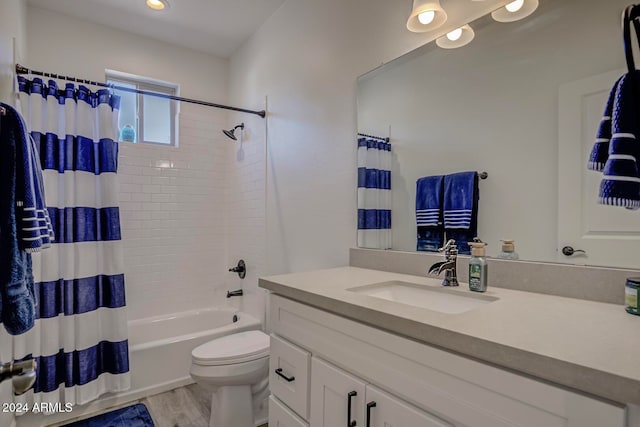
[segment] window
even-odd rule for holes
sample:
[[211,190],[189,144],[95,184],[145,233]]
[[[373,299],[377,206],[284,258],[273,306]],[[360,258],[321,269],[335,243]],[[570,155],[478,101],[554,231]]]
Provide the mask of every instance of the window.
[[[178,102],[176,101],[150,95],[133,93],[125,90],[114,89],[114,93],[121,97],[120,114],[118,127],[120,141],[149,143],[178,146]],[[106,77],[107,83],[119,87],[148,91],[175,96],[179,96],[179,85],[135,75],[111,70],[106,70]]]

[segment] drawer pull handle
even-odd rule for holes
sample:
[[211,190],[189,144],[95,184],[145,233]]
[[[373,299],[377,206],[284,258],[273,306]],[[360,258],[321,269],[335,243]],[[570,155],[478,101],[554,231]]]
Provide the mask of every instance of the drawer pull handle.
[[279,368],[275,370],[275,372],[276,374],[288,382],[292,382],[296,379],[295,378],[294,376],[287,377],[283,372],[283,368]]
[[356,420],[352,420],[352,398],[358,395],[356,391],[352,391],[348,393],[348,398],[347,419],[347,427],[355,427],[357,424]]
[[366,420],[366,427],[370,427],[371,425],[371,410],[372,408],[377,406],[377,403],[374,401],[370,401],[372,402],[367,403]]

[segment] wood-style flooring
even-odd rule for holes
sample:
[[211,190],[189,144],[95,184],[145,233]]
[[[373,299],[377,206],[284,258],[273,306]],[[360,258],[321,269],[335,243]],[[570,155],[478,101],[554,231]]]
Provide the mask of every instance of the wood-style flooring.
[[[147,407],[156,427],[209,427],[211,397],[208,392],[204,391],[197,383],[186,386],[142,399],[136,402],[130,402],[125,405],[120,405],[120,407],[132,405],[136,403],[143,403]],[[118,408],[114,407],[101,412],[108,412]],[[265,423],[262,427],[269,427]],[[93,417],[98,414],[92,414]]]

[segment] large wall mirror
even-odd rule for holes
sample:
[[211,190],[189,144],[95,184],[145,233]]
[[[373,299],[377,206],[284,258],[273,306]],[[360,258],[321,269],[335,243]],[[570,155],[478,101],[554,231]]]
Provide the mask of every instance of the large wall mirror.
[[[486,171],[489,178],[480,181],[478,235],[488,243],[488,255],[495,256],[501,250],[500,239],[514,239],[520,259],[635,268],[640,267],[640,212],[596,205],[597,191],[601,174],[586,169],[587,160],[610,88],[625,69],[619,16],[630,0],[541,0],[538,10],[526,19],[511,23],[499,23],[486,16],[471,24],[475,29],[475,39],[468,46],[450,50],[442,49],[431,43],[362,76],[358,80],[358,131],[364,133],[392,137],[392,250],[416,251],[415,191],[417,178],[465,171]],[[586,254],[562,255],[563,245],[586,250]]]

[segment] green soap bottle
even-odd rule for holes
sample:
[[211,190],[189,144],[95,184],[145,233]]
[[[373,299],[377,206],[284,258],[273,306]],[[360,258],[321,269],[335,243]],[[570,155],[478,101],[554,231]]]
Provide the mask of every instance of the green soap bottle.
[[487,245],[478,238],[474,238],[474,242],[470,242],[472,256],[469,261],[469,287],[471,291],[480,292],[484,292],[487,290],[488,266],[486,259],[486,251],[485,247]]

